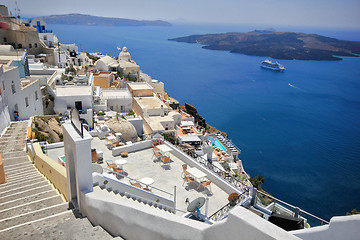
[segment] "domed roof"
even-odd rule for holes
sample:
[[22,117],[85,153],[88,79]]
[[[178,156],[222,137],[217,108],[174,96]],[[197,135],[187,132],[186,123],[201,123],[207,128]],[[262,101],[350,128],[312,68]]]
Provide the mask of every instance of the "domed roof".
[[106,120],[106,124],[113,132],[122,134],[122,138],[127,142],[127,141],[136,142],[138,138],[136,129],[135,128],[131,123],[127,121],[120,117],[116,118],[117,117],[114,117],[107,121]]
[[118,59],[120,60],[127,61],[131,61],[131,56],[127,49],[127,47],[123,47],[122,51],[119,53],[119,55]]

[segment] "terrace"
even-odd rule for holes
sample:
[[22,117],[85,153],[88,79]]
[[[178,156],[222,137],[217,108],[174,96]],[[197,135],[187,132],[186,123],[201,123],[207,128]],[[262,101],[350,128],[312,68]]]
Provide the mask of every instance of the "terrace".
[[[228,203],[228,194],[237,190],[228,184],[226,191],[221,188],[213,181],[210,186],[204,187],[195,181],[190,183],[184,181],[182,164],[188,163],[188,170],[192,167],[196,168],[206,175],[205,179],[219,178],[216,176],[212,176],[211,172],[207,171],[200,165],[195,162],[191,166],[188,162],[184,162],[179,152],[173,149],[166,154],[170,157],[170,164],[164,164],[160,161],[155,161],[153,150],[151,146],[151,141],[146,147],[139,150],[132,151],[128,151],[128,156],[125,158],[120,155],[119,147],[110,151],[106,146],[106,140],[101,140],[97,137],[94,137],[91,143],[91,147],[97,149],[95,150],[103,156],[103,163],[99,164],[103,169],[103,173],[104,177],[120,182],[124,184],[130,185],[130,181],[141,183],[141,179],[146,178],[150,178],[154,181],[151,185],[147,186],[151,194],[159,196],[165,199],[168,199],[175,202],[176,215],[184,215],[187,211],[188,201],[190,202],[199,197],[203,197],[207,198],[208,203],[201,209],[203,214],[211,215],[223,206]],[[125,173],[115,174],[108,166],[106,161],[114,163],[119,160],[125,160],[126,162],[122,167]],[[63,147],[52,149],[47,149],[46,154],[54,160],[58,161],[58,156],[64,155]],[[132,145],[143,144],[143,142],[123,146],[130,148]],[[143,183],[141,187],[145,186]]]

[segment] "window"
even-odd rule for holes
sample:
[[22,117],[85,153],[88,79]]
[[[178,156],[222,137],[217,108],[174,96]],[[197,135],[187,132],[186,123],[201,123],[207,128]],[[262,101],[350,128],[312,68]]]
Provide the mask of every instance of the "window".
[[7,42],[7,38],[5,36],[4,38],[4,42]]
[[25,97],[25,104],[27,108],[29,106],[28,97]]
[[35,91],[35,100],[38,100],[38,93],[39,92]]
[[36,44],[35,42],[34,47],[37,48],[37,43]]
[[18,48],[22,48],[22,44],[18,44]]
[[32,48],[32,44],[30,42],[29,47],[30,48]]
[[44,40],[47,40],[47,35],[44,35]]
[[4,82],[2,82],[3,84],[3,91],[7,90],[5,89],[5,85]]
[[15,86],[14,82],[12,80],[12,86],[11,84],[12,90],[12,94],[16,93]]

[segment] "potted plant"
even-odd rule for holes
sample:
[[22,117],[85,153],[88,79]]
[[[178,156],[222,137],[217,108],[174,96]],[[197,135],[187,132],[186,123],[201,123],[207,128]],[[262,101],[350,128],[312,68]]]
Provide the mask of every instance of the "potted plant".
[[104,120],[105,119],[104,115],[105,117],[105,113],[101,111],[97,113],[98,119],[100,120]]
[[233,192],[235,193],[231,193],[228,198],[228,202],[229,201],[231,206],[235,206],[236,205],[236,201],[239,195],[240,194]]

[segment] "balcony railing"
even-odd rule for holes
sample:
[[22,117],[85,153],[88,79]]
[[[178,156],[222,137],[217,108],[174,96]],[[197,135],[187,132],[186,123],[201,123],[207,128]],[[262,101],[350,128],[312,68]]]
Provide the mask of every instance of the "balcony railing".
[[248,186],[241,181],[236,178],[232,176],[228,173],[215,166],[211,163],[204,159],[200,157],[196,158],[196,160],[202,165],[207,168],[214,173],[229,183],[234,186],[241,191],[244,191],[248,196],[249,194],[249,186]]
[[236,206],[240,204],[242,204],[248,199],[249,199],[245,192],[244,192],[241,194],[236,198],[232,201],[228,203],[222,207],[217,211],[210,216],[208,217],[213,221],[219,221],[227,217],[229,211]]
[[256,200],[256,204],[272,212],[273,212],[294,217],[299,217],[304,219],[307,226],[308,227],[313,226],[317,226],[327,224],[329,224],[329,222],[323,219],[305,211],[288,203],[285,202],[270,195],[261,191],[257,190]]

